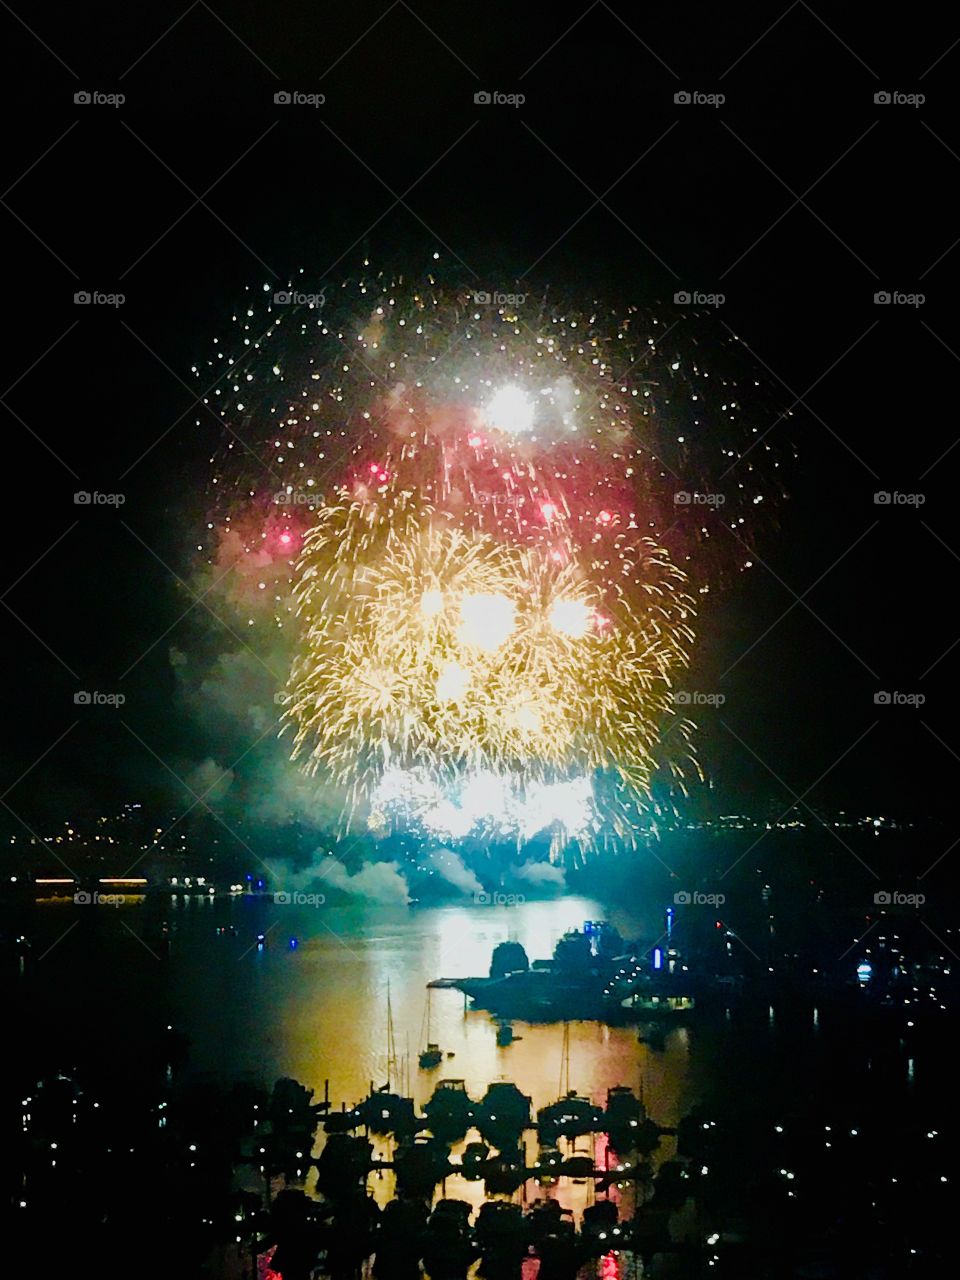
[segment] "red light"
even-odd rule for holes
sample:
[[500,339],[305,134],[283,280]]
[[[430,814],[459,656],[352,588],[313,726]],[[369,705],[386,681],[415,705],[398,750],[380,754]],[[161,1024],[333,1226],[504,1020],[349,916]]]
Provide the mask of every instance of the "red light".
[[553,550],[550,554],[550,558],[556,563],[560,563],[562,560],[562,553],[558,550]]
[[280,535],[280,539],[279,539],[282,544],[287,545],[292,542],[292,538],[290,534],[285,532]]
[[482,446],[484,442],[482,437],[476,434],[473,434],[468,437],[468,445],[473,448],[478,448]]
[[541,505],[541,513],[544,519],[549,521],[555,518],[558,513],[558,509],[556,505],[550,502],[546,502]]
[[612,1252],[602,1256],[600,1260],[601,1266],[600,1272],[601,1280],[620,1280],[621,1273],[618,1258],[616,1252]]
[[597,517],[598,522],[604,524],[608,524],[612,521],[613,517],[612,513],[608,510],[605,509],[600,511]]
[[273,1244],[267,1251],[261,1254],[257,1255],[256,1263],[258,1280],[282,1280],[282,1274],[274,1270],[271,1265],[277,1246]]

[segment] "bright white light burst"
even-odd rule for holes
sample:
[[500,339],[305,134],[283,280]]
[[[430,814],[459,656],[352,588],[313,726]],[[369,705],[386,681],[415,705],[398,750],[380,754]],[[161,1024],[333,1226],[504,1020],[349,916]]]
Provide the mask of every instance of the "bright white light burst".
[[426,617],[433,617],[438,615],[442,611],[444,602],[442,592],[438,590],[426,590],[421,594],[420,605],[421,613]]
[[515,603],[506,596],[497,594],[477,594],[464,597],[461,604],[461,624],[457,634],[462,643],[476,646],[489,652],[495,651],[506,641],[515,629],[516,621],[515,617],[516,609]]
[[593,611],[588,604],[581,600],[560,598],[554,603],[550,611],[549,620],[552,627],[560,633],[574,639],[581,639],[588,633],[593,619]]
[[470,684],[470,675],[459,663],[451,662],[444,667],[437,681],[436,690],[438,699],[442,702],[458,702],[462,700]]
[[562,833],[565,839],[585,835],[597,819],[591,780],[584,775],[552,783],[531,783],[524,792],[513,778],[486,770],[465,775],[459,783],[445,792],[435,780],[418,770],[388,769],[370,799],[373,812],[384,817],[388,811],[402,810],[408,822],[418,824],[431,836],[455,841],[470,836],[497,836],[527,841],[542,832]]
[[495,392],[486,409],[486,416],[490,425],[510,435],[518,435],[528,433],[532,428],[535,415],[535,405],[522,389],[516,386],[509,385],[500,388]]

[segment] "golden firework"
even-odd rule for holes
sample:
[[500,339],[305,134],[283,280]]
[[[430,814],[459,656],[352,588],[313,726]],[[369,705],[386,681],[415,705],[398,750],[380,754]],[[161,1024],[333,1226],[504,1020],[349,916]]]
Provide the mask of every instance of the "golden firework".
[[[441,789],[465,778],[500,776],[519,794],[597,773],[614,776],[615,826],[623,832],[630,807],[642,801],[667,753],[677,773],[689,757],[688,723],[676,717],[669,693],[676,674],[686,666],[693,611],[682,574],[650,539],[621,537],[616,550],[616,579],[578,562],[575,552],[553,557],[538,547],[519,547],[461,528],[409,493],[388,490],[376,497],[351,500],[345,492],[337,505],[323,507],[298,560],[296,593],[302,635],[288,686],[285,720],[293,731],[293,755],[309,773],[323,776],[351,796],[351,809],[369,812],[371,796],[388,771],[429,778]],[[669,730],[674,749],[664,754],[662,744]]]

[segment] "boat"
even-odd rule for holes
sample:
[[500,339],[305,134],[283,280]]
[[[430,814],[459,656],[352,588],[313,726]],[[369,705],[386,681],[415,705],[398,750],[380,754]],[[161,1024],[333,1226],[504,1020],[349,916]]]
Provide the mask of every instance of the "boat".
[[467,1202],[450,1199],[441,1199],[435,1205],[430,1215],[425,1233],[422,1238],[422,1251],[421,1258],[428,1275],[435,1277],[465,1276],[467,1271],[479,1255],[479,1250],[474,1243],[470,1226],[471,1205]]
[[415,1133],[421,1125],[415,1112],[413,1099],[391,1092],[384,1087],[377,1090],[372,1090],[366,1099],[354,1111],[361,1125],[365,1126],[369,1132],[379,1136],[392,1134],[400,1136]]
[[484,1138],[489,1138],[501,1152],[506,1146],[518,1143],[524,1130],[530,1126],[532,1101],[530,1097],[522,1093],[513,1082],[499,1081],[490,1083],[482,1101],[474,1108],[475,1124]]
[[490,1155],[490,1149],[488,1145],[482,1142],[471,1142],[465,1146],[461,1159],[461,1172],[463,1177],[469,1180],[478,1180],[483,1177],[484,1168]]
[[674,1025],[692,1016],[699,1002],[717,998],[715,977],[692,973],[680,949],[624,940],[613,924],[587,920],[580,929],[570,929],[558,940],[551,958],[530,960],[519,941],[502,941],[494,948],[487,977],[435,978],[427,988],[460,990],[475,1007],[489,1010],[497,1019],[542,1022],[576,1020],[599,1021],[612,1024],[655,1020]]
[[423,1020],[422,1034],[425,1041],[425,1048],[420,1051],[418,1057],[419,1066],[421,1070],[432,1070],[439,1066],[443,1060],[444,1055],[438,1044],[430,1040],[431,1029],[432,993],[428,988]]
[[649,1117],[642,1099],[642,1085],[640,1099],[628,1086],[613,1086],[608,1091],[605,1118],[605,1128],[609,1136],[612,1150],[621,1155],[626,1152],[636,1151],[646,1155],[652,1153],[660,1143],[661,1130]]
[[542,1186],[554,1183],[559,1179],[563,1158],[557,1147],[547,1146],[542,1146],[539,1151],[533,1169],[535,1176]]
[[537,1126],[541,1141],[553,1146],[559,1137],[574,1138],[592,1133],[605,1131],[605,1117],[602,1109],[594,1105],[589,1098],[583,1097],[571,1090],[567,1095],[537,1111]]
[[464,1079],[443,1079],[438,1084],[434,1093],[424,1106],[424,1112],[431,1132],[436,1136],[455,1141],[464,1137],[473,1122],[474,1106],[467,1092]]
[[527,1178],[524,1155],[519,1143],[515,1146],[504,1145],[495,1156],[487,1160],[484,1167],[483,1179],[487,1192],[494,1195],[502,1194],[511,1195],[521,1187]]
[[569,930],[558,941],[551,959],[530,962],[522,945],[514,941],[503,941],[494,948],[488,976],[458,979],[436,978],[429,987],[459,989],[478,1007],[488,1009],[505,1020],[548,1021],[559,1019],[603,1019],[620,1015],[622,996],[617,984],[620,974],[634,973],[635,958],[622,955],[623,940],[612,926],[604,922],[588,921],[581,930]]
[[575,1153],[566,1158],[561,1165],[560,1172],[565,1176],[570,1178],[576,1183],[582,1183],[593,1176],[595,1171],[593,1158],[589,1154]]
[[359,1107],[355,1107],[348,1111],[343,1103],[340,1112],[331,1111],[327,1113],[323,1121],[324,1131],[329,1134],[349,1133],[361,1127],[365,1123]]
[[610,1087],[607,1094],[606,1127],[608,1132],[638,1128],[641,1122],[646,1119],[646,1111],[644,1106],[630,1087],[621,1085]]
[[483,1256],[481,1271],[484,1276],[520,1276],[526,1249],[526,1236],[521,1206],[500,1201],[486,1201],[481,1207],[476,1221],[475,1238]]
[[413,1196],[426,1196],[452,1171],[449,1162],[449,1150],[445,1143],[421,1135],[413,1138],[408,1135],[398,1143],[393,1162],[398,1184],[403,1194]]
[[421,1051],[418,1056],[419,1066],[421,1070],[430,1070],[439,1066],[443,1059],[443,1054],[438,1045],[432,1042],[428,1042],[424,1050]]
[[344,1133],[334,1133],[329,1136],[316,1161],[316,1172],[317,1188],[328,1198],[354,1193],[358,1187],[362,1187],[373,1165],[373,1145],[365,1139]]
[[541,1143],[551,1147],[555,1146],[560,1137],[573,1138],[605,1130],[604,1113],[587,1098],[583,1097],[570,1087],[570,1034],[569,1023],[565,1023],[562,1042],[559,1093],[557,1101],[537,1110],[537,1128]]

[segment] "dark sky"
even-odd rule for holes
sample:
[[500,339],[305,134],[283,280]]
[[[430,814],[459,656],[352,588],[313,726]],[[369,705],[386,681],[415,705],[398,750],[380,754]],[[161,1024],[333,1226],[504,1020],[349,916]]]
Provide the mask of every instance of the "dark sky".
[[[76,688],[117,689],[120,674],[149,649],[127,680],[124,718],[163,760],[189,755],[189,726],[176,714],[167,651],[192,600],[176,579],[187,571],[218,425],[195,408],[188,372],[247,284],[285,279],[303,264],[321,279],[355,270],[363,249],[380,262],[419,270],[436,247],[469,279],[509,282],[518,276],[575,294],[655,301],[684,288],[726,295],[717,320],[739,333],[785,407],[800,456],[787,477],[791,495],[755,569],[718,599],[701,626],[700,688],[725,690],[726,706],[704,716],[703,757],[726,804],[758,811],[802,794],[809,803],[910,815],[952,813],[959,761],[956,510],[958,333],[955,192],[960,175],[956,34],[947,11],[927,3],[882,13],[856,4],[510,5],[359,0],[356,4],[23,4],[0,9],[6,51],[3,235],[5,239],[4,438],[8,457],[0,774],[7,805],[26,819],[164,790],[165,768],[104,709],[74,707]],[[74,490],[125,493],[124,510],[75,507]],[[123,291],[123,308],[74,306],[76,290]],[[525,94],[522,107],[475,105],[479,89]],[[277,90],[325,94],[323,107],[274,105]],[[925,695],[923,707],[874,705],[876,690]],[[874,504],[877,490],[924,495],[923,506]],[[874,304],[882,290],[926,295],[922,306]],[[73,103],[79,90],[127,96],[122,106]],[[721,106],[675,103],[678,91],[726,95]],[[879,91],[926,95],[924,104],[874,103]]]

